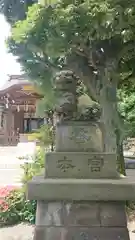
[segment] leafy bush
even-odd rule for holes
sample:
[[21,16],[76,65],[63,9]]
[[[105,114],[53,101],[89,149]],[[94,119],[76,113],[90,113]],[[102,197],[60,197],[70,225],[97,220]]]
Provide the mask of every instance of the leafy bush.
[[29,164],[29,162],[23,165],[21,165],[21,167],[24,171],[23,178],[22,177],[22,182],[25,186],[27,182],[32,179],[33,176],[41,174],[42,170],[44,169],[45,163],[45,152],[43,148],[39,148],[36,152],[36,154],[30,159],[32,160]]
[[44,167],[44,154],[45,156],[44,150],[40,147],[33,158],[33,162],[20,166],[23,168],[24,172],[23,179],[22,178],[23,186],[21,189],[14,189],[13,187],[9,186],[6,187],[1,189],[0,193],[0,197],[3,197],[0,201],[0,224],[1,226],[5,225],[9,225],[16,224],[20,222],[26,222],[33,223],[35,222],[36,202],[37,201],[32,201],[26,200],[25,194],[27,185],[27,182],[32,179],[33,176],[40,174],[42,170]]
[[33,132],[30,136],[29,134],[29,140],[32,141],[37,140],[39,141],[41,145],[46,146],[48,146],[52,144],[53,142],[54,144],[54,132],[53,128],[51,124],[45,124],[47,125],[42,125],[39,129],[38,128],[34,134]]
[[[15,189],[15,187],[11,185],[7,185],[9,186],[1,187],[0,190],[0,199],[2,199],[6,197],[11,191]],[[3,200],[0,200],[0,204],[1,202]]]
[[20,190],[22,189],[14,189],[16,190],[11,190],[7,195],[7,196],[2,199],[4,200],[1,200],[0,211],[0,226],[18,224],[16,223],[23,222],[28,222],[33,224],[35,221],[36,203],[36,201],[29,201],[25,199],[25,196],[23,191]]

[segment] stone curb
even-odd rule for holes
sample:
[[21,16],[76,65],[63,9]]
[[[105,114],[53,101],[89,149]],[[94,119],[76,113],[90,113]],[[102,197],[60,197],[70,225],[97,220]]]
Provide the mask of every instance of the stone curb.
[[125,169],[135,169],[135,160],[132,160],[134,159],[127,157],[129,158],[125,158]]
[[44,179],[44,177],[38,176],[28,183],[28,194],[27,196],[29,200],[43,200],[50,201],[55,199],[55,201],[59,201],[64,200],[71,201],[75,200],[78,201],[82,200],[87,201],[121,201],[134,200],[135,192],[135,179],[131,179],[130,177],[125,177],[118,179]]

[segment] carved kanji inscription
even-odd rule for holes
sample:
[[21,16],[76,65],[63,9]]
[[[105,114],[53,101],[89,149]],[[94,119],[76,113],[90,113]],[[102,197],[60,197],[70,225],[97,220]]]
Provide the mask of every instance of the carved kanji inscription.
[[91,172],[100,172],[101,171],[104,164],[104,160],[102,156],[95,156],[97,155],[93,156],[93,157],[88,159],[88,164],[90,168]]
[[70,139],[76,141],[77,144],[80,144],[88,142],[91,138],[91,137],[87,129],[84,129],[83,127],[81,128],[77,129],[79,128],[74,128],[74,130],[71,134],[71,135]]
[[63,172],[67,172],[69,170],[74,168],[75,166],[74,164],[73,166],[72,160],[68,159],[65,155],[63,158],[63,159],[58,160],[57,163],[57,168],[58,168]]

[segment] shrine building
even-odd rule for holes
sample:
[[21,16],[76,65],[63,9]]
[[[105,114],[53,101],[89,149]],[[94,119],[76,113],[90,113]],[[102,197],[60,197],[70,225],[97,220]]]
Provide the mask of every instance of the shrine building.
[[36,91],[33,84],[29,81],[25,79],[23,75],[11,75],[8,80],[6,84],[1,88],[0,89],[0,145],[17,145],[20,139],[24,137],[28,134],[39,128],[41,124],[43,124],[44,119],[36,116],[36,104],[37,100],[41,99],[43,96]]

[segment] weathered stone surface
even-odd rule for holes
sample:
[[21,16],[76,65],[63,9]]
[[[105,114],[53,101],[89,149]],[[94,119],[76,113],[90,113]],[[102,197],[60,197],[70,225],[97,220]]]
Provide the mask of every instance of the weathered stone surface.
[[125,203],[123,202],[101,202],[100,205],[100,220],[101,226],[106,227],[125,227],[127,226],[127,222],[125,208]]
[[104,148],[103,143],[102,131],[97,123],[86,122],[69,122],[67,125],[67,122],[64,126],[64,124],[57,125],[56,130],[56,151],[79,152],[102,152]]
[[43,227],[39,226],[35,226],[34,233],[34,235],[33,240],[45,240],[46,238],[46,229]]
[[95,227],[100,226],[100,207],[99,209],[100,203],[98,202],[92,202],[82,201],[84,202],[79,202],[65,203],[64,206],[64,224],[66,227],[73,226],[84,226]]
[[64,228],[58,227],[48,227],[36,226],[34,232],[34,239],[32,240],[65,240],[65,239],[64,235],[66,234],[66,230]]
[[106,227],[125,227],[127,226],[127,222],[125,210],[125,203],[123,202],[103,202],[81,201],[77,202],[73,201],[75,202],[65,204],[66,212],[66,214],[64,214],[64,220],[65,226],[85,226],[93,227],[97,226]]
[[129,240],[129,236],[127,228],[118,228],[120,227],[114,228],[101,228],[97,227],[91,228],[69,227],[71,228],[53,227],[45,227],[47,228],[40,227],[36,227],[35,229],[34,240]]
[[28,193],[27,195],[28,199],[43,200],[48,200],[46,201],[53,200],[58,201],[65,200],[70,201],[74,200],[81,201],[79,200],[104,201],[119,201],[134,200],[135,196],[135,182],[133,178],[127,177],[119,179],[64,179],[44,179],[44,177],[38,176],[28,183]]
[[87,226],[91,227],[100,226],[100,203],[90,202],[82,201],[84,202],[51,202],[39,201],[37,202],[36,221],[36,226],[46,226],[50,227],[55,226],[62,226],[60,227],[66,226],[64,227],[73,226]]
[[126,220],[126,216],[125,211],[124,202],[108,202],[98,201],[100,202],[92,201],[77,201],[67,202],[63,201],[55,202],[38,201],[37,203],[36,220],[36,226],[46,226],[50,227],[54,226],[61,227],[66,226],[64,227],[74,226],[91,227],[95,227],[99,226],[104,227],[126,227],[127,225]]
[[85,179],[92,178],[119,178],[119,174],[117,173],[116,166],[116,154],[110,153],[96,153],[76,152],[72,153],[66,152],[52,152],[46,154],[45,173],[46,178],[87,178]]
[[50,202],[48,203],[44,201],[38,201],[37,203],[36,220],[36,226],[62,226],[64,225],[63,212],[63,203],[61,202]]
[[126,228],[97,228],[99,227],[91,228],[74,228],[76,227],[67,229],[67,233],[65,234],[65,238],[63,240],[97,240],[129,240],[129,236],[128,231]]

